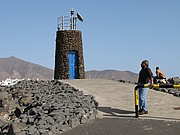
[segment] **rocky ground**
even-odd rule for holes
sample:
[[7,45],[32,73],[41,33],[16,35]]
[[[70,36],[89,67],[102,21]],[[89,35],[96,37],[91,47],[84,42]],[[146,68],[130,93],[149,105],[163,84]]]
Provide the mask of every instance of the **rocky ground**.
[[12,135],[32,135],[30,134],[39,135],[52,135],[61,133],[70,129],[80,124],[87,122],[87,121],[96,117],[97,113],[98,104],[95,99],[92,95],[86,95],[81,91],[69,85],[56,80],[48,81],[35,81],[29,80],[31,81],[22,81],[15,85],[8,87],[0,87],[0,135],[5,135],[3,134]]

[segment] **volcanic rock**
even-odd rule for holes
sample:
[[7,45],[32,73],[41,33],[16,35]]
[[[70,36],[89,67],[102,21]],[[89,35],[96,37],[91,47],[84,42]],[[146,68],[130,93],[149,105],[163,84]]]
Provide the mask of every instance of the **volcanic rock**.
[[[11,132],[18,135],[25,134],[51,134],[60,133],[68,130],[80,124],[82,124],[92,119],[96,118],[97,113],[98,104],[93,95],[85,95],[83,92],[76,89],[68,84],[65,84],[57,80],[45,81],[39,80],[41,81],[24,80],[15,85],[7,87],[2,88],[0,87],[0,98],[4,100],[3,96],[1,95],[5,93],[6,97],[6,103],[9,108],[6,108],[6,115],[8,116],[8,120],[0,119],[4,124],[0,126],[2,130],[0,132],[4,133]],[[7,124],[8,125],[6,129],[2,127]],[[2,114],[2,110],[0,113]]]

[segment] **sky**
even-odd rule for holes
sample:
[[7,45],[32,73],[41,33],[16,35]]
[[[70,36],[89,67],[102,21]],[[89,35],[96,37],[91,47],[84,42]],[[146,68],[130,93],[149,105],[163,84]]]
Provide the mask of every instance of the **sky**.
[[128,70],[137,73],[141,70],[140,65],[141,61],[145,59],[149,60],[151,69],[155,76],[155,67],[158,65],[168,78],[177,76],[180,77],[180,52],[180,0],[0,0],[0,58],[4,58],[12,56],[53,69],[55,64],[55,45],[57,26],[57,18],[60,16],[70,16],[70,11],[73,7],[75,14],[78,12],[83,16],[84,20],[83,22],[77,21],[77,27],[82,33],[83,50],[85,67],[85,71],[94,70],[103,70],[112,69],[122,71]]

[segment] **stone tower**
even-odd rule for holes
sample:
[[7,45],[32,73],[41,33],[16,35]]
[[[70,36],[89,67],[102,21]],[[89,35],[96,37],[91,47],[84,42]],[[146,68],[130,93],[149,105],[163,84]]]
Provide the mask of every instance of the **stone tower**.
[[[84,61],[83,54],[82,38],[82,34],[81,31],[77,30],[76,29],[77,26],[76,25],[77,19],[83,21],[82,17],[77,12],[77,17],[74,17],[74,12],[75,11],[71,10],[71,15],[70,19],[66,18],[63,16],[58,18],[58,30],[56,33],[56,47],[55,58],[55,62],[54,79],[85,79]],[[70,20],[70,23],[68,23],[68,20]],[[65,24],[71,24],[66,26]]]

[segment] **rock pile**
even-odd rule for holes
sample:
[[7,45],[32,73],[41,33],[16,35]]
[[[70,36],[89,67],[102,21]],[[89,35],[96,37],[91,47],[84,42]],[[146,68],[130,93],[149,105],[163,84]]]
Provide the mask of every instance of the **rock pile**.
[[180,89],[168,88],[157,88],[159,89],[155,89],[155,90],[167,93],[172,94],[175,96],[180,98]]
[[97,112],[98,104],[93,96],[89,95],[85,95],[83,92],[76,89],[67,84],[65,84],[59,81],[54,80],[50,81],[35,81],[29,80],[31,81],[23,81],[13,86],[0,88],[0,94],[1,94],[0,98],[2,102],[3,108],[1,107],[0,114],[1,112],[0,121],[0,134],[19,135],[52,135],[59,134],[72,128],[78,125],[86,122],[90,119],[96,118]]
[[132,84],[138,84],[135,82],[129,81],[121,79],[122,80],[116,80],[119,82]]
[[178,77],[171,77],[173,78],[169,78],[168,81],[170,83],[174,85],[176,85],[180,84],[180,78]]
[[[155,89],[155,90],[167,93],[172,94],[177,97],[180,97],[180,89],[168,88],[157,88],[159,89]],[[173,78],[169,78],[167,81],[171,84],[176,85],[180,85],[180,78],[178,77],[171,77]]]
[[[154,88],[154,90],[155,90],[167,93],[172,94],[177,97],[180,97],[180,89],[168,88]],[[180,85],[180,78],[178,77],[173,77],[171,78],[170,78],[166,81],[170,84],[177,85]],[[138,84],[135,82],[127,81],[122,79],[120,80],[114,80],[116,81],[124,83],[134,84]],[[160,83],[159,81],[158,83]],[[163,82],[162,84],[164,84]]]

